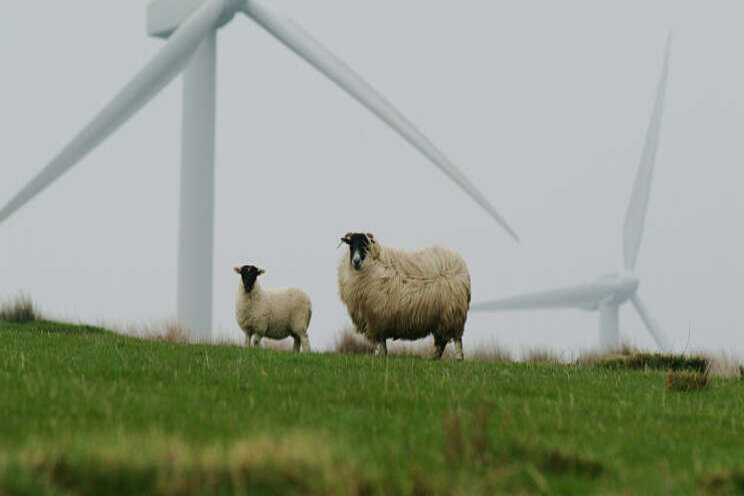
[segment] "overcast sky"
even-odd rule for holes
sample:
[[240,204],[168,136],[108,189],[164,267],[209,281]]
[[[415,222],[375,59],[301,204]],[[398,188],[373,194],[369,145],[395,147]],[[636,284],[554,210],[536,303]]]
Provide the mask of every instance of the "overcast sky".
[[[276,0],[268,3],[287,13],[382,92],[474,180],[523,238],[519,245],[438,170],[375,117],[242,15],[219,32],[214,319],[218,337],[241,336],[232,314],[238,278],[230,268],[248,262],[265,268],[264,287],[292,284],[304,288],[314,301],[310,337],[315,348],[326,348],[348,320],[336,289],[337,238],[348,230],[373,231],[383,243],[413,250],[435,242],[459,250],[471,268],[474,302],[531,290],[588,281],[621,267],[621,227],[652,106],[667,30],[674,35],[665,115],[645,233],[639,259],[640,294],[678,350],[700,348],[744,353],[744,318],[742,314],[744,186],[744,4],[740,1],[573,0],[429,1]],[[134,118],[40,196],[0,226],[0,300],[26,291],[48,314],[91,322],[143,322],[175,314],[177,220],[180,153],[181,84],[178,78]],[[0,8],[0,58],[3,67],[0,97],[0,203],[4,203],[50,160],[164,43],[144,35],[146,1],[49,0],[41,2],[3,2]],[[539,346],[571,351],[597,345],[598,314],[567,310],[470,315],[465,334],[466,349],[493,340],[516,351]],[[636,314],[628,304],[621,309],[621,338],[644,347],[654,346]]]

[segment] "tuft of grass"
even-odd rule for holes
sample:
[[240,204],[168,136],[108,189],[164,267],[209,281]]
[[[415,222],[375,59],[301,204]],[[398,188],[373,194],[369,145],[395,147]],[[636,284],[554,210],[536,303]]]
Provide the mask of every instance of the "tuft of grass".
[[604,472],[604,466],[598,461],[572,453],[566,453],[560,450],[551,450],[546,453],[543,463],[545,467],[556,473],[567,473],[582,474],[591,477],[596,477],[600,475]]
[[717,352],[703,351],[696,352],[693,354],[700,356],[704,356],[708,358],[710,365],[708,370],[710,375],[716,377],[737,377],[739,374],[739,368],[742,362],[736,354],[722,350]]
[[448,467],[456,467],[463,463],[465,456],[466,445],[462,427],[459,417],[454,413],[449,413],[444,419],[442,427],[444,444],[443,445],[443,456]]
[[744,494],[744,470],[726,470],[702,477],[700,481],[705,490],[705,494],[724,494],[739,495]]
[[335,352],[340,354],[361,355],[368,355],[374,352],[373,346],[370,342],[360,335],[353,328],[345,327],[340,334],[335,340],[334,349]]
[[508,350],[500,347],[498,343],[494,341],[478,343],[468,354],[467,348],[465,351],[466,359],[470,359],[474,361],[483,362],[490,362],[511,363],[515,361],[513,354]]
[[146,322],[126,325],[125,327],[114,328],[116,332],[123,335],[148,340],[159,341],[183,344],[191,342],[189,334],[185,328],[181,326],[175,318],[168,318],[164,319],[156,319]]
[[669,389],[673,391],[685,392],[702,389],[706,387],[708,383],[708,374],[704,373],[688,371],[669,371],[666,377],[668,390]]
[[744,382],[744,366],[739,366],[739,377],[742,382]]
[[483,465],[487,462],[489,454],[489,440],[488,431],[489,409],[488,405],[483,402],[475,409],[471,420],[470,441],[470,449],[469,454],[471,462],[478,464]]
[[563,363],[563,358],[561,354],[553,350],[545,348],[537,348],[535,349],[530,349],[523,352],[521,361],[534,364],[559,364]]
[[635,353],[628,355],[613,355],[602,358],[596,363],[599,367],[616,370],[618,369],[639,370],[649,369],[654,370],[680,371],[685,370],[695,371],[701,373],[705,373],[709,368],[711,361],[709,358],[702,356],[689,356],[674,354],[650,353]]
[[600,361],[609,357],[626,356],[640,353],[642,352],[628,342],[622,342],[619,349],[612,352],[602,351],[597,349],[583,350],[576,359],[574,363],[578,366],[592,366],[597,365]]
[[10,301],[0,304],[0,321],[11,323],[21,324],[34,321],[40,319],[35,309],[33,302],[30,297],[24,295],[20,295]]

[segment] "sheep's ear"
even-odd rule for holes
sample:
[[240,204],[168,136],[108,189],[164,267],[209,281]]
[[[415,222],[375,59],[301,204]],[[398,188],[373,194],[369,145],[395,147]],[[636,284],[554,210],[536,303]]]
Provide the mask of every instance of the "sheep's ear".
[[260,269],[257,270],[257,274],[260,275],[264,274],[266,270],[258,268]]
[[376,243],[376,241],[375,236],[371,233],[366,233],[367,236],[371,243]]
[[237,274],[241,274],[241,268],[236,266],[236,267],[233,268],[233,269]]

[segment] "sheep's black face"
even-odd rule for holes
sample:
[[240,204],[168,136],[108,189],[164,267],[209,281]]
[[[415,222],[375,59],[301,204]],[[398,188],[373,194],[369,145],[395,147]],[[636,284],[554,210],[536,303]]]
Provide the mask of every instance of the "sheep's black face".
[[237,267],[234,269],[236,273],[240,274],[243,284],[244,288],[247,293],[251,292],[256,281],[257,277],[265,272],[264,270],[259,268],[252,265],[245,265],[239,268]]
[[365,259],[369,250],[370,240],[366,234],[358,233],[352,233],[342,238],[342,241],[349,245],[349,251],[350,261],[355,270],[361,270],[363,262]]

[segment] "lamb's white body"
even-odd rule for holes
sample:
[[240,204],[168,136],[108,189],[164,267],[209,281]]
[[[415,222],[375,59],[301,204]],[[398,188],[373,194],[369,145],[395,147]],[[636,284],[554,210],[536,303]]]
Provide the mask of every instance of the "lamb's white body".
[[246,335],[246,345],[258,346],[263,337],[280,340],[291,336],[294,340],[294,350],[310,351],[310,345],[307,332],[312,312],[310,297],[303,291],[294,287],[283,287],[264,290],[256,280],[251,291],[247,293],[243,284],[239,284],[236,296],[236,321]]
[[345,252],[338,265],[339,293],[357,330],[376,344],[378,353],[386,354],[386,339],[416,340],[432,334],[435,340],[437,358],[441,355],[448,341],[454,340],[457,358],[463,359],[462,338],[470,301],[470,277],[466,264],[459,254],[446,248],[435,246],[416,252],[407,252],[378,244],[372,235],[367,235],[370,240],[369,251],[360,269],[355,269],[350,261],[350,251]]

